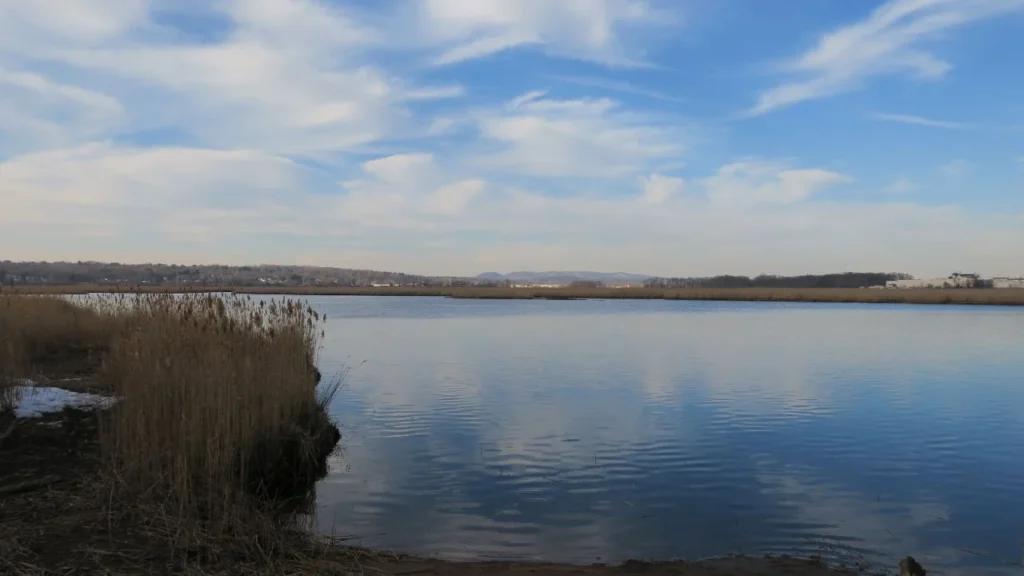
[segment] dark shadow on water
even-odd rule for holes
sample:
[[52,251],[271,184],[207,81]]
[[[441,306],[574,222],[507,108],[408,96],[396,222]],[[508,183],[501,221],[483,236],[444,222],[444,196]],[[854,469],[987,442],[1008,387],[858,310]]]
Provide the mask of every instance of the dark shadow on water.
[[283,512],[311,512],[315,505],[315,487],[317,482],[326,477],[328,470],[327,459],[337,446],[341,438],[341,432],[326,413],[322,405],[316,404],[300,413],[295,421],[286,429],[274,434],[266,434],[255,441],[247,461],[246,476],[246,489],[249,494]]

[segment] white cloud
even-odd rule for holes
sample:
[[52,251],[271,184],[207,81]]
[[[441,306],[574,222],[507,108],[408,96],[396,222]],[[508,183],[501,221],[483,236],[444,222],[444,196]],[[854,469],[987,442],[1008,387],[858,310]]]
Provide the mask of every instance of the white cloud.
[[651,162],[678,157],[684,152],[687,137],[682,128],[664,120],[631,113],[615,101],[608,99],[559,100],[546,98],[544,92],[530,92],[513,100],[504,111],[489,111],[476,118],[482,138],[496,146],[496,151],[479,156],[479,163],[494,169],[542,177],[607,177],[624,175],[645,169]]
[[380,70],[367,66],[338,69],[320,67],[300,52],[289,52],[248,40],[236,40],[212,46],[139,48],[128,50],[94,50],[62,54],[63,60],[90,69],[138,81],[161,88],[165,97],[176,103],[175,121],[210,144],[223,147],[253,146],[285,153],[300,153],[351,149],[413,129],[413,120],[402,104],[404,97],[402,84]]
[[[449,175],[432,154],[415,153],[394,155],[364,162],[361,177],[341,183],[342,196],[328,202],[330,209],[324,213],[328,218],[352,226],[374,229],[437,230],[437,218],[449,219],[463,215],[474,200],[485,191],[488,184],[481,178],[460,178]],[[322,222],[324,228],[330,228],[330,222]]]
[[873,112],[867,115],[869,118],[881,121],[900,123],[929,127],[963,130],[973,128],[971,124],[938,120],[913,115]]
[[759,204],[791,204],[807,200],[825,188],[852,180],[848,176],[827,170],[817,169],[789,169],[773,163],[753,161],[729,164],[720,168],[716,174],[702,181],[712,202],[725,206],[747,206]]
[[382,42],[379,32],[361,24],[337,5],[309,0],[228,0],[225,4],[225,10],[233,19],[237,27],[236,40],[254,42],[283,51],[300,52],[312,58],[323,59],[336,51]]
[[[837,268],[903,270],[916,274],[940,274],[959,261],[982,273],[1013,273],[1013,251],[992,251],[991,246],[1024,246],[1024,227],[1019,214],[972,213],[953,206],[928,207],[906,203],[875,203],[818,200],[816,193],[847,178],[834,172],[767,161],[732,163],[685,187],[680,178],[656,174],[636,181],[631,194],[588,192],[556,197],[538,191],[509,189],[428,154],[417,153],[388,156],[365,162],[356,178],[339,183],[292,161],[261,152],[184,149],[133,149],[102,145],[16,157],[0,167],[0,213],[6,222],[0,236],[11,258],[80,259],[97,257],[97,235],[109,238],[100,257],[120,261],[161,258],[182,262],[224,262],[281,261],[392,269],[435,274],[472,274],[490,268],[576,268],[617,269],[672,275],[773,272],[782,273],[825,272]],[[952,227],[965,232],[951,242],[945,231]]]
[[398,154],[369,161],[363,164],[363,171],[379,181],[407,186],[421,184],[426,180],[431,180],[436,177],[436,171],[435,160],[432,154],[424,153],[411,153],[409,154]]
[[445,65],[488,56],[517,47],[535,47],[553,56],[585,60],[616,66],[634,66],[643,64],[642,55],[628,49],[620,33],[630,33],[631,29],[665,25],[664,15],[656,18],[654,9],[643,0],[564,0],[557,2],[542,0],[427,0],[418,4],[421,30],[428,42],[442,46],[442,50],[434,59],[434,64]]
[[[43,3],[5,4],[8,20],[0,18],[13,33],[0,46],[25,66],[41,61],[72,69],[78,85],[69,85],[38,74],[38,82],[60,87],[65,96],[76,90],[79,95],[95,93],[89,86],[103,86],[105,97],[117,99],[137,125],[144,127],[173,127],[209,146],[224,148],[256,148],[278,153],[311,155],[357,149],[385,139],[418,134],[430,128],[408,108],[416,100],[461,97],[464,89],[459,85],[418,86],[366,61],[365,51],[380,46],[387,33],[364,25],[347,8],[314,0],[232,0],[214,4],[205,10],[227,22],[224,33],[208,42],[187,42],[150,20],[145,1],[99,0],[91,8],[82,32],[70,30],[65,10],[47,10]],[[36,126],[37,133],[48,127]]]
[[0,68],[0,155],[36,150],[49,147],[60,147],[102,136],[124,125],[127,120],[125,110],[119,101],[107,95],[72,85],[58,83],[38,74]]
[[658,174],[651,174],[653,175],[641,178],[642,192],[641,201],[652,204],[661,204],[682,194],[686,186],[686,182],[681,178],[666,176]]
[[0,3],[0,48],[11,49],[15,51],[29,51],[34,48],[72,45],[89,46],[115,38],[131,28],[146,23],[148,7],[146,0],[91,0],[87,2],[66,3],[61,0],[40,0],[28,2],[7,0]]
[[831,96],[859,88],[870,78],[883,75],[907,75],[921,79],[941,79],[953,66],[927,50],[926,43],[957,27],[1004,13],[1024,8],[1024,0],[891,0],[877,8],[864,20],[832,31],[822,36],[813,48],[785,64],[784,71],[804,78],[783,83],[760,94],[757,102],[747,113],[757,115],[806,101]]
[[167,233],[173,238],[184,237],[186,229],[197,230],[197,222],[211,222],[228,233],[236,232],[256,216],[264,227],[276,221],[292,232],[301,231],[301,224],[295,212],[283,220],[276,219],[283,214],[274,206],[288,206],[291,201],[300,199],[317,187],[317,175],[290,160],[258,151],[173,148],[125,148],[103,143],[18,156],[0,164],[0,221],[11,227],[28,226],[66,239],[74,238],[76,226],[117,235],[145,221],[147,234]]
[[478,179],[465,180],[445,185],[437,189],[433,194],[428,205],[428,209],[435,213],[450,216],[455,216],[463,213],[471,201],[482,193],[486,185],[485,181]]

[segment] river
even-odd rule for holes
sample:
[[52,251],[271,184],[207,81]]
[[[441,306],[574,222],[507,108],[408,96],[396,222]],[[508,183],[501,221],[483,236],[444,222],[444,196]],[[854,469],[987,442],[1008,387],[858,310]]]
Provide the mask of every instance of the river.
[[323,531],[352,537],[352,544],[444,558],[529,559],[583,563],[773,553],[819,555],[832,562],[892,567],[906,553],[943,574],[1019,574],[1024,536],[1024,309],[995,307],[658,301],[507,301],[335,296],[308,299],[329,317],[319,362],[326,375],[345,373],[344,384],[330,409],[343,428],[342,451],[332,459],[330,475],[318,486],[317,526]]

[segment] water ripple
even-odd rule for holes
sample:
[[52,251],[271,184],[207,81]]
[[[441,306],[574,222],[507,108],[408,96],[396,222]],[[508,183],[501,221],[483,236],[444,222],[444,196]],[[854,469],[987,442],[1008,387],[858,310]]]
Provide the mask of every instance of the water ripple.
[[943,574],[1006,574],[1006,563],[1020,557],[1024,496],[1024,310],[942,307],[660,302],[463,302],[435,299],[318,298],[311,302],[330,316],[321,367],[355,366],[331,410],[343,425],[344,449],[318,493],[321,528],[359,537],[358,544],[453,558],[514,558],[582,562],[763,553],[816,554],[837,562],[888,566],[908,552]]

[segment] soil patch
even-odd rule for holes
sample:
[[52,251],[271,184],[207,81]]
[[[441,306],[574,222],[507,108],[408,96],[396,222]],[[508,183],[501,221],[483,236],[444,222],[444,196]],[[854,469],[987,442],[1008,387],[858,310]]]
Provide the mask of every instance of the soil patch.
[[40,418],[23,418],[15,421],[10,433],[0,444],[0,462],[5,463],[0,469],[0,498],[5,494],[5,487],[46,478],[55,479],[48,484],[70,483],[95,470],[98,454],[98,423],[96,415],[89,411],[66,409],[60,412],[47,414]]

